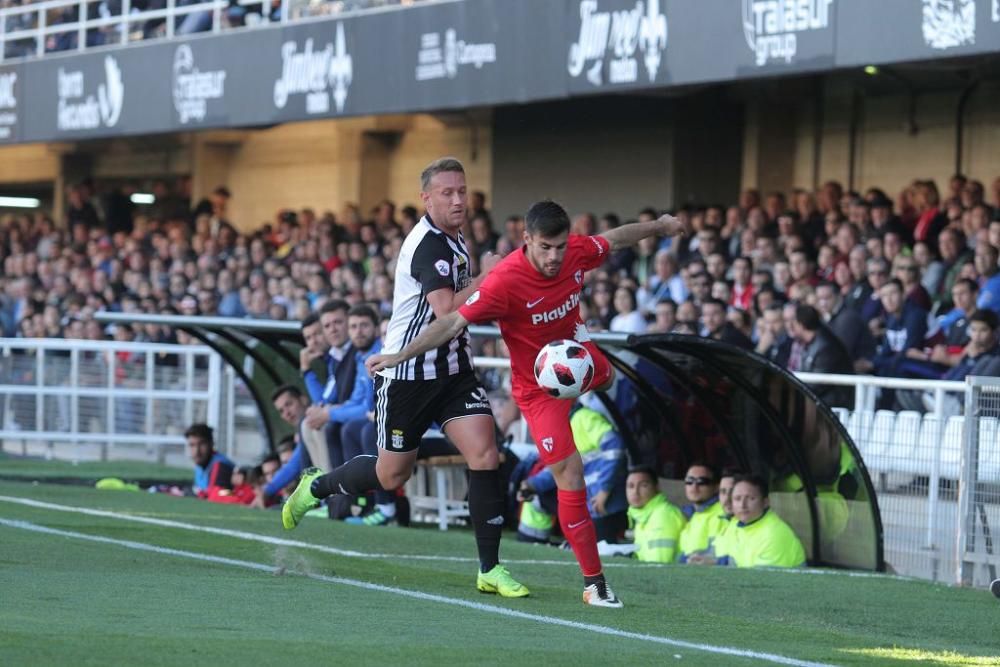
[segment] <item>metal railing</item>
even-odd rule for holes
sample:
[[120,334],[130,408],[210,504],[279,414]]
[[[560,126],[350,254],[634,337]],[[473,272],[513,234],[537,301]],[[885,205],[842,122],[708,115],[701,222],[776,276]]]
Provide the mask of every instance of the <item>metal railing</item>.
[[122,0],[118,3],[101,0],[45,0],[22,5],[0,9],[0,60],[42,56],[51,52],[82,51],[96,47],[121,46],[137,41],[161,38],[171,39],[179,34],[216,33],[236,27],[252,27],[332,14],[349,14],[386,7],[405,6],[419,0],[280,0],[280,4],[267,0],[166,0],[166,6],[158,9],[142,9],[144,3]]
[[200,346],[49,339],[0,339],[0,441],[19,443],[24,454],[32,447],[43,446],[45,456],[79,461],[83,459],[146,458],[163,462],[167,446],[184,446],[183,430],[190,424],[201,420],[216,428],[221,422],[221,359],[208,347]]

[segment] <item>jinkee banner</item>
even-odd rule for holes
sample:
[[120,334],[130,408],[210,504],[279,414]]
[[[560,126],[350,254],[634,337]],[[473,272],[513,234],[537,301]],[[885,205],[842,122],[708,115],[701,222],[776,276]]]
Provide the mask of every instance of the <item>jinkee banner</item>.
[[461,0],[271,27],[87,53],[55,54],[9,66],[0,65],[0,143],[36,142],[178,131],[199,128],[244,127],[319,118],[445,110],[549,100],[584,95],[773,76],[1000,52],[1000,0],[606,0]]

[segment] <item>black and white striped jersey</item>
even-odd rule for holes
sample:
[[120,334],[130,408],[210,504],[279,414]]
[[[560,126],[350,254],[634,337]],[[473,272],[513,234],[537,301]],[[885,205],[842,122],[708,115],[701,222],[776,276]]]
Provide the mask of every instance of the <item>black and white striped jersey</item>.
[[[392,316],[388,326],[383,353],[397,353],[427,328],[436,318],[426,296],[437,289],[448,288],[458,293],[471,283],[469,255],[461,232],[456,240],[443,232],[425,215],[407,236],[401,247],[396,267]],[[430,380],[472,371],[471,355],[467,329],[441,347],[426,352],[392,369],[386,369],[380,373],[386,378],[400,380]]]

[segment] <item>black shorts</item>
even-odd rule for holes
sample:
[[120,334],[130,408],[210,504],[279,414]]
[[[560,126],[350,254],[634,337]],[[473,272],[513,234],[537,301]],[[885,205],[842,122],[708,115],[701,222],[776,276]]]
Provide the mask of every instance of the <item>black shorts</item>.
[[448,421],[467,416],[480,415],[493,416],[486,390],[480,384],[474,372],[461,374],[432,380],[396,380],[377,375],[374,380],[375,388],[375,421],[376,441],[379,448],[392,452],[407,452],[416,450],[429,427],[436,422],[442,430]]

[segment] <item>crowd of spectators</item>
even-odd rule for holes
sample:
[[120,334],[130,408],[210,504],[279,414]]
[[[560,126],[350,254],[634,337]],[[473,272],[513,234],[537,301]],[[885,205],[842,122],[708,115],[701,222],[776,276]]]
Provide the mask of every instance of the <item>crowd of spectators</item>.
[[[917,180],[893,201],[876,187],[857,194],[829,181],[816,193],[797,189],[792,196],[746,190],[736,206],[683,207],[676,212],[690,232],[682,239],[648,239],[611,257],[606,265],[588,275],[580,311],[589,329],[641,333],[686,333],[720,340],[757,352],[793,371],[868,373],[886,376],[959,379],[972,370],[997,374],[996,312],[1000,309],[1000,177],[988,195],[982,183],[956,175],[942,195],[933,181]],[[155,184],[156,203],[139,209],[121,190],[98,195],[90,181],[67,188],[65,218],[57,222],[44,213],[2,216],[0,227],[0,332],[8,336],[187,342],[181,334],[156,326],[103,328],[92,319],[95,311],[195,314],[301,321],[331,299],[370,304],[383,319],[391,312],[394,267],[402,240],[423,212],[387,200],[365,213],[349,203],[338,211],[280,210],[272,221],[242,234],[229,218],[230,192],[223,186],[192,206],[184,179],[173,189],[165,181]],[[495,221],[482,192],[473,192],[466,235],[475,262],[487,250],[505,254],[521,247],[524,225],[519,215]],[[599,217],[585,212],[574,217],[573,233],[590,234],[630,222],[612,213]],[[636,218],[653,220],[658,212],[646,208]]]
[[[410,4],[421,0],[293,0],[286,5],[280,0],[263,0],[257,3],[248,3],[237,0],[227,0],[226,5],[219,14],[222,29],[236,28],[264,22],[277,22],[282,20],[282,12],[287,9],[290,19],[336,14],[393,5]],[[213,12],[207,0],[176,0],[173,6],[179,9],[205,4],[196,10],[182,14],[174,19],[173,34],[188,35],[213,30]],[[140,21],[129,21],[127,42],[164,37],[167,33],[166,19],[162,17]],[[44,53],[78,49],[80,36],[76,27],[68,27],[65,32],[53,31],[45,35]],[[124,4],[121,0],[87,0],[85,20],[93,21],[121,17]],[[86,47],[92,47],[123,42],[119,23],[87,29],[85,33]],[[45,26],[74,25],[80,20],[80,3],[73,3],[66,6],[46,9]],[[40,28],[38,12],[28,12],[4,15],[5,32],[9,33]],[[7,40],[4,45],[4,58],[15,58],[38,54],[38,46],[33,37]],[[167,9],[167,0],[131,0],[128,6],[130,14]],[[1,0],[0,10],[29,6],[42,0]]]

